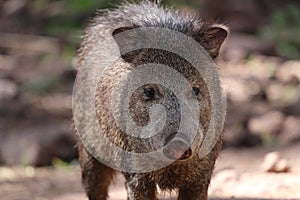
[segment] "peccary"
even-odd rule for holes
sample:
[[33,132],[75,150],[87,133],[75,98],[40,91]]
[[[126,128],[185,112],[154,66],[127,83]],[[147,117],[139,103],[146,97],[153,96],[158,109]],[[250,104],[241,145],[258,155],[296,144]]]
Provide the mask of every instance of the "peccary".
[[[200,107],[199,122],[202,126],[205,134],[209,125],[211,113],[210,93],[203,79],[189,62],[168,51],[150,48],[127,52],[114,62],[103,75],[97,86],[95,98],[95,105],[98,122],[101,126],[104,133],[112,142],[127,151],[146,152],[160,148],[165,145],[169,145],[164,154],[175,161],[169,165],[156,170],[142,173],[134,173],[123,171],[126,181],[126,187],[128,194],[128,199],[135,200],[156,200],[157,186],[162,190],[178,190],[178,199],[190,200],[195,199],[207,200],[207,192],[215,162],[222,145],[222,129],[220,132],[215,145],[205,157],[200,157],[198,153],[200,142],[191,145],[183,138],[175,139],[180,122],[180,107],[178,99],[169,89],[158,84],[150,83],[138,88],[132,95],[129,107],[131,119],[139,126],[146,126],[149,122],[150,107],[154,104],[162,104],[166,109],[166,121],[159,137],[155,140],[131,137],[118,127],[114,121],[114,117],[111,111],[110,97],[117,78],[128,74],[138,66],[147,63],[158,63],[170,66],[182,74],[192,84],[192,93],[198,99]],[[115,10],[101,12],[101,16],[96,17],[87,29],[78,56],[77,70],[81,70],[91,60],[96,62],[98,58],[96,53],[92,52],[98,41],[103,40],[109,35],[114,36],[125,31],[143,27],[157,27],[177,31],[190,37],[200,44],[206,51],[213,61],[218,56],[221,46],[228,34],[227,26],[203,22],[198,16],[186,14],[172,9],[164,8],[156,3],[148,1],[143,1],[139,3],[126,3]],[[108,198],[108,188],[116,170],[100,162],[86,147],[83,141],[78,137],[78,146],[79,156],[82,172],[82,181],[89,200],[103,200]],[[121,52],[126,42],[115,38]],[[87,111],[81,110],[82,114]],[[151,165],[155,163],[147,163]]]

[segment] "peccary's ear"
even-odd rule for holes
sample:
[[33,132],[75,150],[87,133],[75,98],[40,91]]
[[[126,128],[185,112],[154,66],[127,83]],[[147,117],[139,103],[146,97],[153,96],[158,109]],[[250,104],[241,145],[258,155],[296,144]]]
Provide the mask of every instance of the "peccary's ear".
[[201,33],[196,37],[196,41],[198,41],[205,49],[214,60],[219,54],[220,48],[224,41],[227,37],[229,33],[229,29],[225,26],[223,25],[214,25],[210,26],[201,31]]
[[[128,49],[132,49],[129,47],[132,47],[133,43],[135,42],[137,37],[135,32],[128,32],[125,34],[118,34],[120,33],[134,29],[134,27],[122,27],[115,29],[112,33],[112,35],[119,48],[122,58],[127,62],[132,62],[136,54],[133,53],[135,52],[128,52]],[[127,52],[129,53],[124,53]]]
[[134,29],[133,27],[122,27],[115,29],[112,34],[112,36],[114,36],[119,33],[123,33],[122,32]]

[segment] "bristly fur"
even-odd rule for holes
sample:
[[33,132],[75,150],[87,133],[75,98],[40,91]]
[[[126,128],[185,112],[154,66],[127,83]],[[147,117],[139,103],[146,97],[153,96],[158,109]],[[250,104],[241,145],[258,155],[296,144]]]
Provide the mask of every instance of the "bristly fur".
[[[159,4],[159,1],[153,1],[142,1],[138,3],[130,3],[126,2],[117,9],[113,10],[106,10],[101,12],[101,16],[97,16],[90,24],[85,33],[81,47],[78,53],[78,58],[77,69],[84,68],[88,63],[94,65],[101,62],[97,48],[106,37],[113,36],[114,31],[123,27],[137,28],[142,27],[153,27],[164,28],[180,32],[191,37],[204,47],[213,60],[218,56],[220,48],[228,33],[227,27],[210,23],[203,22],[199,16],[183,13],[173,9],[165,8]],[[123,57],[115,61],[103,74],[97,88],[95,99],[97,119],[103,131],[110,140],[124,150],[139,152],[144,152],[149,146],[138,138],[133,140],[117,126],[111,111],[111,95],[116,83],[116,78],[131,73],[134,65],[143,64],[143,62],[164,64],[172,67],[187,78],[190,83],[197,82],[201,91],[204,95],[199,102],[201,108],[199,122],[205,130],[209,125],[211,113],[211,106],[207,86],[189,63],[170,52],[157,49],[147,49],[142,52],[135,51],[130,54],[128,61]],[[215,162],[221,148],[222,140],[222,133],[218,133],[220,136],[215,146],[209,154],[201,159],[193,150],[193,155],[187,160],[181,161],[177,161],[166,167],[152,172],[139,174],[123,173],[126,179],[126,187],[128,194],[128,199],[133,200],[156,200],[157,186],[166,191],[176,189],[179,193],[178,199],[183,200],[207,200],[207,192]],[[113,176],[115,170],[103,164],[89,153],[78,137],[78,148],[81,168],[82,170],[82,181],[88,196],[90,200],[106,200],[108,196],[108,188]],[[148,123],[149,117],[148,109],[152,105],[142,102],[138,92],[132,95],[130,104],[131,116],[134,121],[144,125]],[[173,100],[167,105],[160,102],[163,105],[173,109],[177,109],[175,100]],[[169,134],[174,129],[166,124],[165,132]],[[85,95],[82,95],[81,100],[86,101]],[[120,50],[122,45],[116,40]],[[109,150],[103,149],[105,154]],[[153,165],[153,163],[149,162],[145,164]],[[87,112],[82,109],[82,113]],[[164,142],[166,138],[161,138]]]
[[[211,55],[214,60],[218,55],[220,46],[214,49],[207,44],[207,41],[201,36],[205,30],[212,26],[219,27],[227,33],[221,40],[216,42],[222,44],[223,40],[226,38],[229,31],[227,27],[223,25],[210,23],[211,22],[202,22],[200,15],[184,13],[174,9],[166,8],[161,5],[148,1],[142,1],[138,3],[131,3],[125,1],[118,9],[110,10],[109,9],[98,11],[99,15],[92,20],[87,28],[83,37],[82,46],[78,51],[79,63],[83,57],[81,54],[86,54],[86,50],[94,43],[90,41],[98,39],[94,37],[103,37],[103,34],[95,34],[96,32],[100,33],[103,28],[98,26],[104,26],[108,29],[114,30],[114,29],[127,26],[128,27],[136,28],[143,27],[156,27],[165,28],[183,33],[199,42],[207,51],[212,50]],[[213,39],[211,35],[207,34],[207,38]],[[213,46],[214,42],[212,42]]]
[[101,16],[95,19],[93,25],[96,24],[111,25],[111,21],[120,22],[131,25],[134,27],[157,27],[166,28],[187,34],[192,33],[198,33],[203,28],[204,24],[199,16],[183,13],[177,10],[165,8],[161,5],[148,1],[142,1],[135,4],[131,4],[126,2],[120,7],[116,10],[107,10],[101,13]]

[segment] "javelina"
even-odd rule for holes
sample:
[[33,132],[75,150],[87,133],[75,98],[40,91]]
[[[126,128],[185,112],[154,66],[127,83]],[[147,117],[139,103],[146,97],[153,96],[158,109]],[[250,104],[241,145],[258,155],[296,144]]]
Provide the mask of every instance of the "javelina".
[[[77,67],[79,71],[92,63],[96,66],[100,63],[99,52],[95,52],[98,44],[108,36],[112,36],[120,49],[122,56],[113,62],[103,74],[101,80],[97,84],[95,96],[95,106],[97,119],[103,133],[103,137],[107,137],[113,143],[126,151],[139,153],[148,152],[166,147],[163,152],[166,157],[175,160],[169,165],[155,170],[139,173],[123,171],[126,181],[126,187],[128,194],[128,199],[145,200],[157,199],[156,194],[157,185],[161,190],[178,190],[178,199],[199,199],[203,200],[207,199],[207,192],[215,162],[221,147],[223,124],[220,124],[221,130],[217,133],[218,137],[211,151],[203,157],[199,156],[200,140],[189,141],[183,137],[177,137],[179,127],[182,120],[180,111],[181,107],[179,100],[173,92],[166,87],[153,83],[146,84],[136,89],[130,96],[129,108],[130,116],[138,126],[146,126],[150,120],[150,107],[154,104],[160,104],[166,108],[165,123],[158,136],[146,138],[132,137],[117,125],[114,118],[114,114],[111,110],[111,97],[112,91],[116,86],[116,80],[120,77],[129,75],[134,69],[143,64],[152,63],[164,64],[174,69],[185,77],[192,86],[191,92],[198,101],[200,106],[199,113],[199,123],[203,129],[204,136],[206,134],[212,117],[211,112],[212,106],[210,96],[213,91],[209,91],[204,79],[188,61],[173,53],[160,49],[146,48],[134,50],[122,54],[128,43],[138,39],[129,34],[128,38],[117,38],[115,35],[138,28],[151,27],[166,29],[182,33],[191,38],[203,47],[213,61],[218,55],[220,48],[229,33],[226,26],[201,22],[199,17],[182,13],[172,9],[166,9],[159,5],[148,1],[131,4],[127,3],[112,11],[104,11],[101,16],[96,17],[86,31],[81,48],[78,54],[78,62]],[[116,170],[100,162],[89,150],[83,140],[78,137],[78,147],[82,172],[82,180],[87,194],[90,200],[98,200],[107,199],[109,185]],[[79,107],[79,111],[84,115],[89,115],[85,109]],[[86,101],[84,92],[78,96],[82,101]],[[117,91],[118,98],[122,98],[122,94],[127,91]],[[107,149],[102,149],[109,158],[111,152]],[[178,40],[180,46],[187,45]],[[156,165],[148,161],[147,166]],[[180,93],[185,94],[186,90]]]

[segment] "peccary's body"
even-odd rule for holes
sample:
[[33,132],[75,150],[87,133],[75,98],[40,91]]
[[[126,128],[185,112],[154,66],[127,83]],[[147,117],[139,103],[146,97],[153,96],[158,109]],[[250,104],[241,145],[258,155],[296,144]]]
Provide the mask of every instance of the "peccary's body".
[[[154,145],[143,141],[137,138],[128,137],[114,122],[114,117],[110,109],[110,94],[115,85],[115,78],[129,73],[137,66],[146,63],[159,63],[171,66],[186,77],[192,85],[196,96],[201,95],[199,99],[200,109],[200,122],[205,132],[209,125],[211,105],[208,88],[201,77],[187,61],[169,52],[161,50],[145,49],[145,50],[130,52],[114,62],[104,74],[102,79],[98,84],[96,95],[96,110],[98,121],[107,137],[115,144],[125,150],[139,152],[150,151],[159,148],[169,142],[171,136],[175,135],[180,122],[178,102],[172,93],[166,88],[160,88],[156,85],[148,84],[145,88],[141,88],[134,93],[130,105],[131,118],[139,125],[144,127],[149,121],[149,107],[154,104],[161,104],[170,109],[167,113],[167,121],[162,134],[156,141],[163,141]],[[165,9],[151,2],[144,1],[138,4],[125,4],[119,10],[105,12],[101,16],[96,18],[87,30],[78,57],[78,69],[85,67],[87,55],[92,53],[93,46],[97,45],[97,41],[103,40],[109,35],[114,35],[126,30],[143,27],[160,27],[180,32],[190,37],[203,46],[213,60],[218,56],[220,47],[227,36],[227,29],[223,26],[203,23],[200,19],[194,16],[185,15],[173,10]],[[222,133],[209,154],[202,158],[197,155],[200,144],[194,144],[182,155],[175,155],[176,160],[170,165],[154,171],[142,173],[133,173],[123,172],[126,179],[126,187],[128,194],[128,199],[135,200],[156,200],[157,186],[163,190],[178,190],[178,199],[192,200],[193,199],[206,200],[208,188],[215,162],[221,148]],[[90,200],[104,200],[108,198],[108,187],[113,177],[115,170],[103,164],[91,155],[79,138],[78,147],[82,172],[82,180],[87,194]],[[121,50],[123,41],[117,42]],[[93,59],[97,60],[96,55]]]

